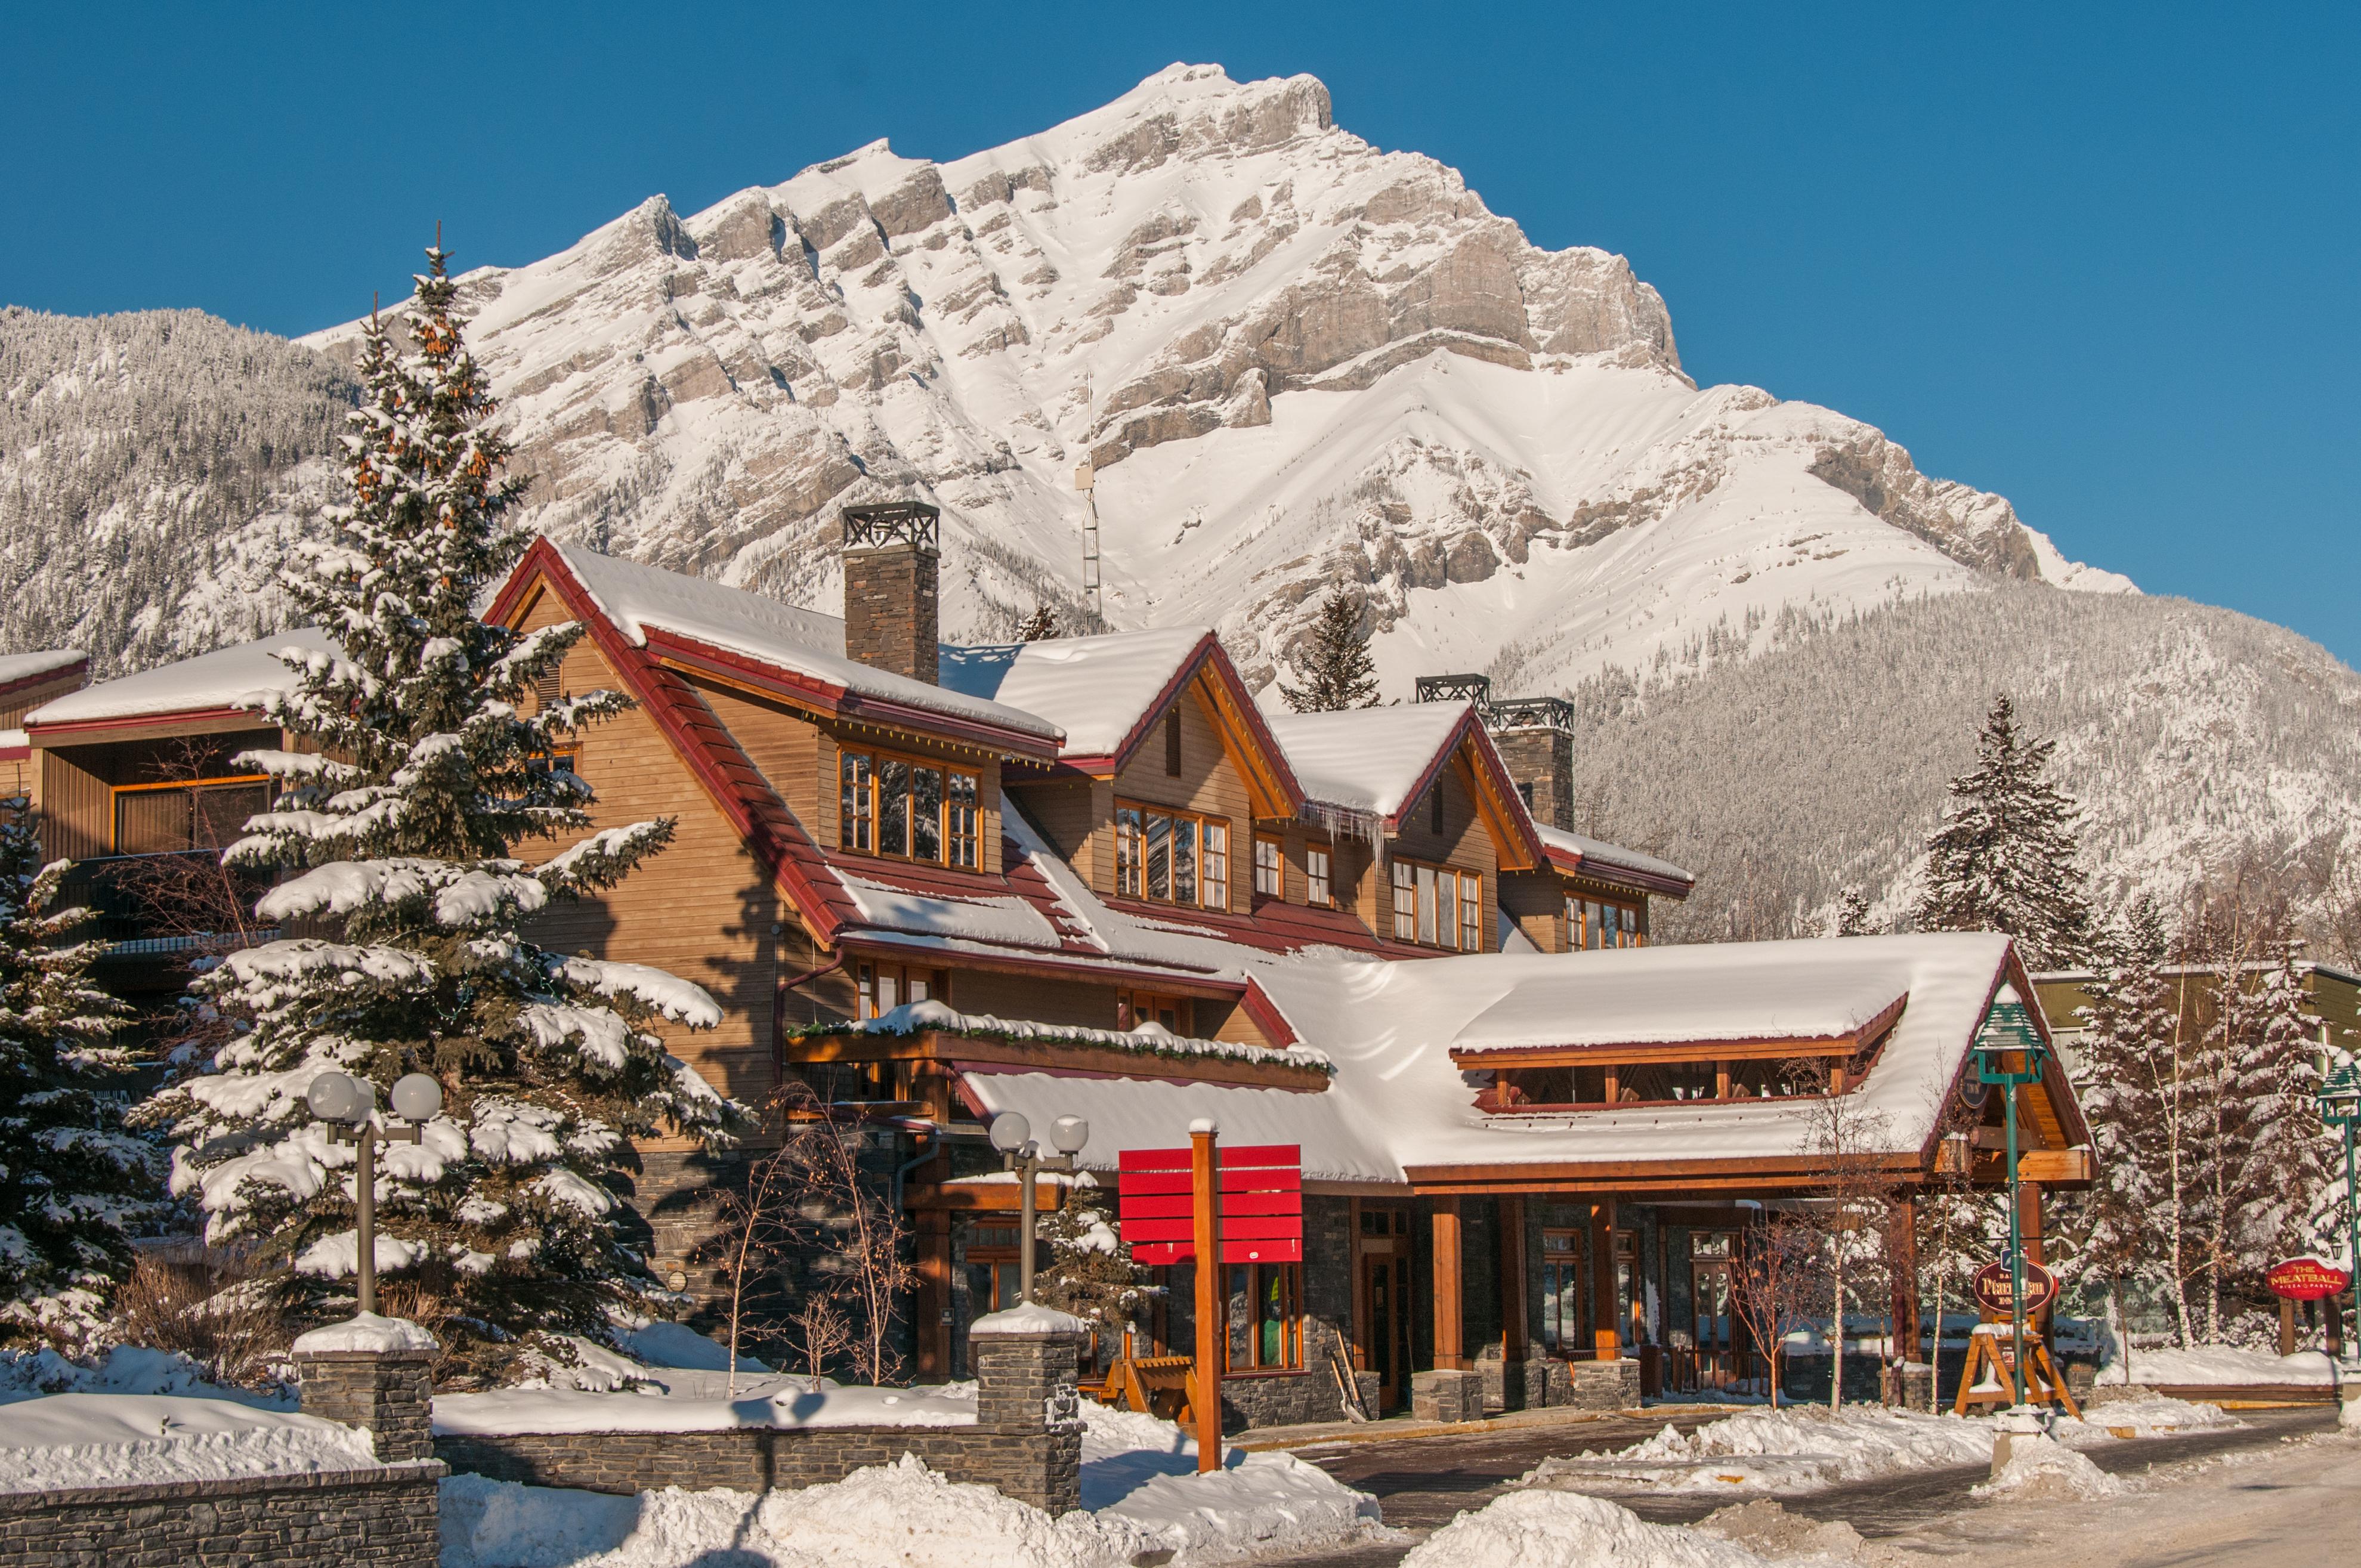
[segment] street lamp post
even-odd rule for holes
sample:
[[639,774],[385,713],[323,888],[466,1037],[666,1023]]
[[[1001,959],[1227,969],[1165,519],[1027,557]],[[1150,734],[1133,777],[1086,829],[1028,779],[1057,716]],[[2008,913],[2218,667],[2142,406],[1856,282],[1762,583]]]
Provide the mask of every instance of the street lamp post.
[[1070,1173],[1077,1169],[1075,1157],[1088,1143],[1089,1124],[1079,1116],[1062,1115],[1052,1124],[1050,1136],[1059,1153],[1046,1156],[1032,1136],[1029,1120],[1013,1110],[994,1115],[988,1128],[990,1141],[1003,1153],[1005,1167],[1017,1173],[1020,1189],[1020,1304],[1030,1305],[1033,1299],[1036,1257],[1037,1179],[1042,1169]]
[[[2009,1201],[2009,1249],[2012,1287],[2011,1301],[2013,1367],[2021,1403],[2027,1386],[2024,1304],[2026,1277],[2021,1221],[2015,1099],[2018,1087],[2040,1080],[2048,1050],[2015,986],[2004,984],[1994,999],[1973,1051],[1980,1083],[2004,1088],[2004,1113]],[[2010,1056],[2018,1058],[2015,1069],[2007,1065]]]
[[443,1093],[437,1080],[425,1073],[412,1073],[396,1081],[390,1095],[393,1111],[410,1124],[397,1128],[377,1124],[374,1085],[365,1079],[333,1070],[315,1077],[306,1093],[306,1102],[314,1115],[329,1124],[331,1141],[356,1145],[357,1275],[357,1312],[375,1314],[376,1299],[374,1180],[377,1146],[387,1142],[420,1142],[423,1124],[440,1112]]
[[2342,1130],[2345,1173],[2345,1189],[2348,1234],[2345,1262],[2355,1294],[2355,1307],[2349,1332],[2361,1338],[2361,1194],[2356,1191],[2356,1127],[2361,1121],[2361,1063],[2349,1060],[2331,1070],[2324,1070],[2316,1099],[2324,1124]]

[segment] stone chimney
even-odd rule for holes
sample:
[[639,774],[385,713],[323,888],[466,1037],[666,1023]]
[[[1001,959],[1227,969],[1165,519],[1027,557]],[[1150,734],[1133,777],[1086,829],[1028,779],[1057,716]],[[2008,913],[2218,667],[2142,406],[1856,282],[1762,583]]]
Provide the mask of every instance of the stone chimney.
[[930,684],[939,684],[939,509],[917,501],[842,509],[846,654],[857,662]]
[[1414,687],[1417,701],[1473,701],[1508,771],[1537,823],[1562,830],[1573,830],[1572,740],[1572,706],[1561,698],[1494,699],[1489,678],[1478,673],[1419,677]]

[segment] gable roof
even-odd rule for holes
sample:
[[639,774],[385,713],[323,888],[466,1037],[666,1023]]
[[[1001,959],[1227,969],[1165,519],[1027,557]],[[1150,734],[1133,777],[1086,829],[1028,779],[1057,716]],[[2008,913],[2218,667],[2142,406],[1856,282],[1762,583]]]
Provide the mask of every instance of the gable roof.
[[991,744],[1016,755],[1047,758],[1063,738],[1057,725],[1033,713],[879,669],[846,657],[842,620],[779,603],[764,596],[543,540],[536,540],[493,600],[489,618],[509,619],[537,577],[563,574],[577,587],[587,606],[633,646],[717,674],[754,677],[779,696],[807,707],[912,728],[937,727],[951,737]]
[[948,686],[1043,716],[1066,732],[1059,761],[1067,767],[1100,775],[1118,772],[1147,739],[1156,718],[1180,692],[1194,681],[1226,746],[1241,765],[1255,816],[1282,817],[1300,808],[1304,794],[1290,763],[1215,634],[1207,628],[1179,628],[1012,644],[942,648],[942,678]]
[[1502,870],[1520,870],[1543,863],[1547,854],[1532,818],[1472,703],[1426,703],[1331,712],[1269,716],[1268,725],[1304,783],[1305,795],[1315,803],[1378,818],[1389,831],[1400,831],[1403,816],[1422,799],[1455,754],[1466,751],[1478,809],[1499,849]]

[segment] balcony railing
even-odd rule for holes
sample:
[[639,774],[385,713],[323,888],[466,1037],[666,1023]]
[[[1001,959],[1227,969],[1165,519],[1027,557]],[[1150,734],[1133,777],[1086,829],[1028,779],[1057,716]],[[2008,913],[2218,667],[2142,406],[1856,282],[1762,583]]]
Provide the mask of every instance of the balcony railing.
[[54,909],[88,908],[93,917],[75,935],[102,944],[106,957],[164,957],[230,950],[277,939],[281,932],[254,920],[254,905],[274,880],[267,874],[219,866],[219,850],[207,849],[149,854],[95,857],[76,861],[62,880]]

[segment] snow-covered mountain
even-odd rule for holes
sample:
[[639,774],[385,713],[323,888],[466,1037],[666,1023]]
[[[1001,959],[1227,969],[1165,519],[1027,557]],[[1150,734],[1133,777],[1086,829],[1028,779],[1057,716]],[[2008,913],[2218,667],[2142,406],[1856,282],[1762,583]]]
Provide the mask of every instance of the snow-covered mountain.
[[[1749,387],[1697,388],[1681,371],[1664,302],[1618,257],[1590,248],[1543,251],[1433,159],[1379,150],[1333,124],[1327,90],[1309,76],[1238,84],[1214,66],[1172,66],[1107,106],[1036,136],[946,164],[898,157],[882,141],[683,218],[659,195],[543,262],[466,276],[472,332],[534,484],[533,524],[598,548],[832,608],[835,509],[847,500],[918,495],[945,509],[945,621],[953,634],[1002,635],[1039,599],[1077,604],[1086,501],[1073,488],[1079,463],[1095,464],[1109,621],[1119,627],[1213,621],[1252,675],[1267,675],[1330,581],[1366,587],[1389,694],[1422,672],[1492,667],[1519,690],[1553,690],[1610,662],[1633,666],[1708,638],[1750,638],[1785,603],[1848,607],[1967,586],[1984,574],[2123,590],[2127,580],[2066,562],[2000,498],[1925,477],[1877,430]],[[349,356],[350,326],[304,341]]]

